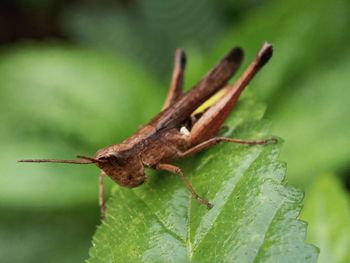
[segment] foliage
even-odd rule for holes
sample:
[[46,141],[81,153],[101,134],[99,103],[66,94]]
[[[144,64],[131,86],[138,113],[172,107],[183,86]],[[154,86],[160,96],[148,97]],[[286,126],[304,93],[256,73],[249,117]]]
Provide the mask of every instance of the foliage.
[[99,223],[99,218],[94,215],[99,212],[96,204],[75,206],[68,208],[63,207],[48,209],[47,207],[43,208],[36,208],[0,207],[0,248],[1,262],[7,263],[18,262],[35,263],[39,262],[62,263],[71,263],[73,258],[75,262],[83,262],[86,257],[90,244],[90,240],[95,230],[95,225]]
[[[196,189],[215,204],[210,211],[195,202],[179,178],[165,173],[152,173],[146,185],[135,190],[116,188],[108,204],[106,220],[95,234],[89,262],[205,262],[279,262],[316,262],[317,251],[314,247],[304,244],[305,224],[296,219],[301,208],[302,192],[284,184],[285,165],[278,160],[280,145],[249,146],[222,144],[179,164]],[[230,130],[225,136],[232,135],[241,138],[258,138],[265,137],[267,132],[266,123],[261,120],[263,109],[252,100],[248,99],[241,102],[228,123]]]
[[[96,149],[117,142],[126,137],[158,111],[166,91],[170,75],[174,47],[184,47],[189,56],[189,66],[186,73],[186,87],[190,88],[231,46],[240,45],[246,52],[246,64],[264,40],[272,41],[275,49],[274,58],[250,87],[259,99],[266,101],[268,118],[272,119],[272,132],[286,139],[280,158],[288,163],[288,181],[305,189],[306,201],[303,218],[310,223],[309,241],[321,247],[320,260],[349,261],[338,252],[348,244],[340,238],[349,229],[344,219],[348,217],[346,208],[349,204],[345,191],[339,185],[349,182],[349,109],[348,104],[350,75],[346,73],[349,66],[349,1],[308,0],[304,1],[285,0],[253,1],[191,1],[181,2],[177,0],[153,1],[106,0],[67,4],[60,14],[63,33],[71,44],[57,41],[43,43],[27,42],[10,47],[3,45],[0,50],[0,135],[2,139],[0,165],[0,254],[5,256],[9,262],[48,262],[76,262],[86,257],[89,240],[98,220],[97,197],[97,169],[88,166],[34,165],[16,164],[15,159],[34,157],[73,158],[75,154],[93,155]],[[204,175],[191,168],[191,163],[200,164],[208,158],[230,149],[248,151],[245,147],[221,145],[182,164],[200,193],[209,194],[196,180]],[[165,187],[170,182],[179,189],[179,194],[188,194],[176,178],[152,174],[150,183],[156,182]],[[46,5],[55,6],[58,0],[29,1],[38,12]],[[338,178],[318,179],[325,171],[333,172]],[[324,221],[326,225],[326,235],[316,235]],[[152,184],[134,191],[146,195]],[[234,116],[246,122],[251,116],[247,108],[247,116]],[[258,127],[247,125],[253,138]],[[115,192],[115,196],[125,194],[134,195],[121,189]],[[233,136],[245,134],[245,128],[233,132]],[[294,211],[299,210],[300,200],[296,200]],[[110,207],[122,205],[111,200]],[[249,105],[249,98],[239,105]],[[323,195],[335,196],[325,201]],[[267,151],[280,149],[269,146]],[[26,7],[29,2],[19,1]],[[288,186],[284,191],[292,191]]]
[[313,184],[305,201],[305,206],[301,217],[305,220],[309,222],[307,240],[315,244],[320,248],[322,252],[319,257],[319,263],[334,262],[345,263],[350,261],[349,246],[350,248],[350,218],[349,197],[341,185],[340,181],[333,175],[326,174],[318,178]]
[[[286,144],[281,157],[288,160],[289,167],[289,171],[292,181],[305,187],[312,182],[319,174],[330,170],[339,173],[349,165],[350,147],[350,140],[348,139],[350,132],[350,122],[346,121],[346,116],[350,116],[350,107],[347,105],[350,97],[350,90],[345,86],[350,82],[350,77],[347,70],[350,65],[350,53],[343,55],[341,61],[337,62],[330,68],[323,68],[319,70],[318,74],[314,74],[306,78],[305,82],[301,84],[298,89],[290,93],[281,106],[270,116],[276,121],[272,124],[274,132],[285,135],[285,139],[290,143]],[[305,155],[305,148],[306,144],[309,152]]]

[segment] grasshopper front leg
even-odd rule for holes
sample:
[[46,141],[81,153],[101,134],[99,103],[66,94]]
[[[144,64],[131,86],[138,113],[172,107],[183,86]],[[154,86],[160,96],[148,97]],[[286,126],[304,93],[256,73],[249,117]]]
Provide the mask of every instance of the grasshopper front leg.
[[103,177],[106,176],[105,171],[104,173],[101,169],[99,176],[99,203],[101,215],[101,219],[104,220],[105,218],[105,207],[104,190],[103,181]]

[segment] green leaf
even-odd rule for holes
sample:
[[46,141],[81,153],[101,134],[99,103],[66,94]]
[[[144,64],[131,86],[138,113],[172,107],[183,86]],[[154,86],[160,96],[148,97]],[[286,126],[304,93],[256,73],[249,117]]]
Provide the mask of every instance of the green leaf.
[[308,191],[308,195],[306,195],[305,204],[301,218],[309,222],[307,237],[307,241],[317,245],[320,249],[319,263],[326,263],[330,262],[335,263],[345,263],[350,262],[350,255],[349,251],[350,245],[350,209],[348,196],[340,181],[335,176],[327,174],[317,178],[317,179]]
[[[95,234],[88,262],[252,262],[315,262],[317,257],[317,248],[304,243],[305,223],[296,219],[300,211],[303,194],[298,190],[285,184],[285,166],[278,158],[280,145],[247,146],[228,144],[221,144],[182,162],[178,163],[192,183],[196,191],[213,203],[214,207],[210,210],[194,201],[180,179],[167,173],[150,173],[146,184],[133,190],[116,187],[112,196],[107,205],[107,217]],[[267,123],[261,119],[265,109],[250,98],[246,98],[239,103],[228,121],[229,131],[223,135],[239,138],[259,138],[266,137],[268,132]]]

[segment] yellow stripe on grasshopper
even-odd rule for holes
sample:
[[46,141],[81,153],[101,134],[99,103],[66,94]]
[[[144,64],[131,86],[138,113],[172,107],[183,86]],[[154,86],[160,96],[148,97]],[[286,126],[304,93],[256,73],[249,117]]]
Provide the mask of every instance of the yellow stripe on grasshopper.
[[208,108],[210,107],[218,101],[219,101],[220,98],[224,96],[227,91],[228,91],[229,87],[227,87],[220,90],[211,97],[195,110],[192,114],[193,115],[203,112]]

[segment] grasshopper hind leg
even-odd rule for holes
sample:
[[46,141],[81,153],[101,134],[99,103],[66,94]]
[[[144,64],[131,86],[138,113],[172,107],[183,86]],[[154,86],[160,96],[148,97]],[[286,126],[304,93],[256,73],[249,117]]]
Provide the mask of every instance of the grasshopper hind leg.
[[224,95],[213,105],[204,112],[204,113],[192,127],[188,141],[190,146],[194,146],[206,141],[216,136],[220,128],[231,111],[236,104],[241,93],[253,78],[258,72],[267,62],[271,57],[273,52],[271,44],[265,43],[261,48],[255,58],[234,85],[228,86],[226,91]]

